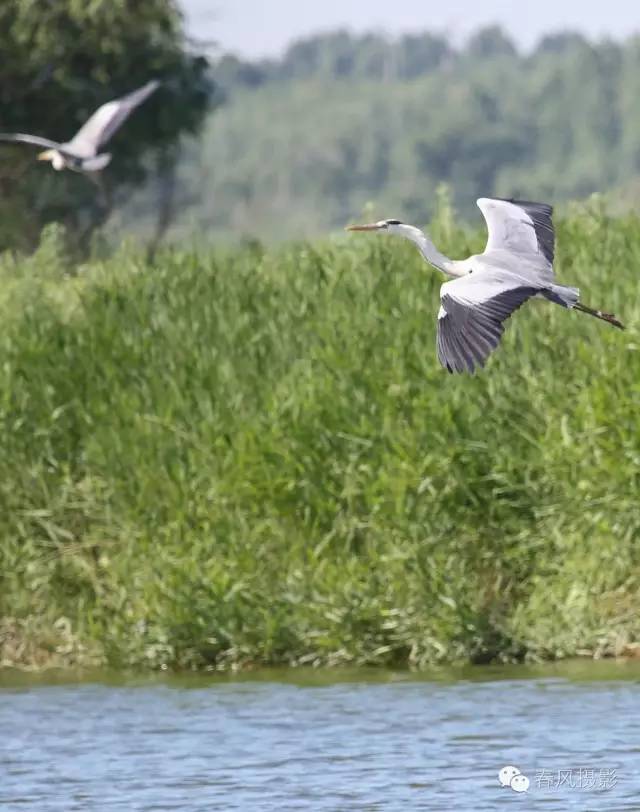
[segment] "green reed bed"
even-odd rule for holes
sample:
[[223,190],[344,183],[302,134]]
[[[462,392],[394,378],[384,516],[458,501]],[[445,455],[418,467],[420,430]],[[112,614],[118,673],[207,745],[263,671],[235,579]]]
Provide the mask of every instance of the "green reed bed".
[[[434,337],[440,279],[407,245],[382,238],[351,237],[264,251],[255,246],[231,252],[167,249],[151,264],[126,248],[108,260],[72,267],[51,232],[34,258],[2,260],[0,285],[0,660],[6,664],[107,663],[114,666],[216,668],[277,664],[367,664],[423,666],[434,662],[631,653],[640,637],[640,351],[639,336],[640,222],[585,210],[560,223],[557,271],[564,283],[581,285],[585,302],[614,311],[629,325],[624,334],[583,315],[535,301],[518,312],[483,374],[451,377],[437,365]],[[481,233],[467,234],[441,217],[434,234],[453,257],[483,248]]]

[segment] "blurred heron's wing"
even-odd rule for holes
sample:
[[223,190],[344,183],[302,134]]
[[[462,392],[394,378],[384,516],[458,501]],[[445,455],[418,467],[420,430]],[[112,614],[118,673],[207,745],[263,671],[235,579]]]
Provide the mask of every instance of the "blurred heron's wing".
[[33,135],[20,133],[0,133],[0,140],[10,142],[20,142],[50,149],[55,149],[63,153],[65,152],[60,143],[41,137]]
[[450,372],[473,372],[476,366],[483,366],[490,353],[496,348],[504,331],[503,322],[526,301],[538,292],[540,288],[527,286],[526,280],[502,271],[482,271],[447,282],[441,286],[441,307],[438,314],[437,347],[439,362]]
[[135,108],[147,99],[159,87],[160,81],[152,80],[142,87],[125,96],[107,103],[98,108],[71,140],[65,145],[68,150],[79,157],[86,158],[94,157],[101,146],[108,141]]
[[507,250],[517,255],[538,256],[550,266],[553,265],[555,236],[552,220],[553,209],[550,205],[525,201],[488,198],[481,198],[476,201],[485,219],[488,229],[488,239],[485,251],[487,253],[493,250]]

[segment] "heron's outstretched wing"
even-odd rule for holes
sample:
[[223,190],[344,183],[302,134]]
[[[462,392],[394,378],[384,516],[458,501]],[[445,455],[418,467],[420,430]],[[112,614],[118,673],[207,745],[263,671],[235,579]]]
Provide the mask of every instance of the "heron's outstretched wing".
[[142,87],[125,96],[107,103],[98,108],[71,140],[65,145],[68,150],[79,157],[88,158],[95,156],[99,148],[110,139],[134,109],[146,100],[159,87],[160,81],[152,80]]
[[483,366],[490,353],[496,348],[504,331],[503,322],[526,301],[538,292],[539,288],[527,286],[526,281],[513,275],[499,271],[482,271],[475,275],[469,275],[444,283],[441,288],[441,307],[438,314],[437,347],[439,362],[450,372],[473,372],[476,366]]
[[41,137],[33,135],[20,133],[0,133],[0,141],[27,143],[33,145],[50,149],[55,149],[64,153],[66,151],[60,147],[63,146],[57,142]]
[[552,217],[553,210],[551,206],[543,203],[493,198],[479,198],[477,203],[486,221],[488,229],[488,239],[485,252],[501,249],[510,251],[518,255],[540,255],[551,267],[553,263],[555,238]]

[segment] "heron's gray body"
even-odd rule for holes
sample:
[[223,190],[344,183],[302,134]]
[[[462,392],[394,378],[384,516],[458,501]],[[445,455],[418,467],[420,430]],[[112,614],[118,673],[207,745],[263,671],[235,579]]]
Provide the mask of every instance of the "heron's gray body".
[[476,367],[484,365],[489,355],[498,345],[504,331],[504,323],[514,311],[533,297],[541,297],[568,308],[572,307],[579,301],[579,289],[556,284],[547,268],[540,267],[533,260],[529,263],[523,262],[516,272],[506,268],[501,256],[471,257],[465,275],[443,284],[441,290],[441,305],[438,315],[437,349],[440,362],[450,372],[473,372]]
[[486,251],[462,261],[451,261],[442,269],[455,279],[443,285],[441,291],[441,306],[438,316],[438,357],[444,367],[451,372],[475,371],[476,366],[483,366],[488,356],[497,346],[504,331],[504,323],[513,312],[532,297],[543,297],[556,304],[570,308],[579,301],[579,289],[556,284],[553,268],[555,247],[551,207],[545,204],[497,199],[482,198],[477,201],[489,228]]
[[106,167],[110,162],[112,157],[110,153],[100,153],[94,156],[83,157],[73,154],[70,150],[69,144],[61,144],[61,150],[55,150],[55,154],[52,159],[52,165],[55,170],[68,169],[73,171],[90,173],[100,171]]
[[622,328],[615,317],[587,307],[579,302],[580,289],[557,284],[553,269],[555,243],[551,205],[526,201],[482,198],[477,201],[487,223],[488,237],[485,251],[464,260],[451,260],[440,253],[426,234],[419,229],[396,220],[390,220],[364,226],[353,226],[351,230],[375,230],[384,228],[415,243],[426,260],[452,279],[441,286],[441,305],[438,315],[437,349],[439,361],[450,372],[473,372],[478,366],[482,367],[499,342],[504,331],[504,323],[514,311],[531,298],[541,297],[566,308],[575,308]]
[[503,283],[509,281],[514,285],[522,284],[527,287],[534,287],[537,291],[536,295],[547,299],[555,303],[569,308],[573,307],[579,298],[579,289],[557,284],[552,266],[535,255],[522,254],[518,256],[517,270],[513,269],[513,254],[503,249],[496,249],[477,255],[473,255],[466,260],[454,263],[461,266],[462,275],[466,276],[475,273],[481,273],[484,278],[500,279]]

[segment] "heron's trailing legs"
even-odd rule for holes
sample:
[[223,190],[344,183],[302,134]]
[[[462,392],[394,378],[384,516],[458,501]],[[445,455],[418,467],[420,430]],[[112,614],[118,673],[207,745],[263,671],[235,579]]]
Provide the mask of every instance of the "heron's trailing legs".
[[573,306],[573,308],[581,312],[586,313],[602,320],[620,329],[625,329],[623,324],[612,314],[606,313],[596,309],[593,309],[577,301]]

